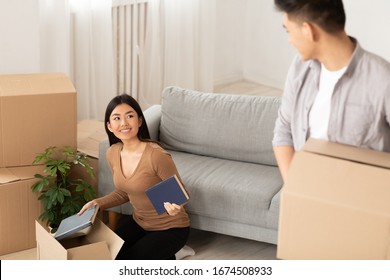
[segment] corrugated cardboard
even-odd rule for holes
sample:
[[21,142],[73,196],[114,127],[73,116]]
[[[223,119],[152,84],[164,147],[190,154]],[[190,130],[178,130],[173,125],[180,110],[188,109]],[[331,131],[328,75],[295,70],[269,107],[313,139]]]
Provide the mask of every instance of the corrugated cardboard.
[[86,236],[82,236],[74,238],[57,241],[49,232],[47,228],[37,221],[36,221],[37,259],[44,260],[114,260],[124,242],[123,240],[107,227],[104,223],[97,219],[95,221],[90,232]]
[[98,172],[99,144],[101,140],[107,137],[104,127],[103,122],[98,121],[94,120],[82,120],[77,125],[77,150],[84,153],[88,156],[88,160],[90,165],[94,170],[95,178],[91,178],[91,176],[80,166],[76,166],[72,171],[71,178],[79,178],[84,180],[90,184],[94,188],[97,193],[98,191]]
[[371,150],[317,140],[310,139],[301,151],[297,152],[294,156],[289,174],[281,194],[281,202],[277,256],[281,259],[366,259],[390,259],[390,154]]
[[57,73],[41,74],[5,75],[0,75],[0,167],[18,166],[31,165],[37,153],[42,153],[48,146],[71,146],[75,148],[77,144],[77,126],[76,92],[70,80],[63,74]]
[[81,120],[77,125],[77,149],[82,152],[94,158],[99,159],[99,144],[102,139],[108,138],[104,128],[104,122],[93,120]]
[[37,194],[31,192],[31,186],[36,180],[34,174],[43,172],[43,166],[30,166],[28,167],[0,168],[0,255],[11,253],[36,247],[35,228],[35,221],[42,212],[42,207]]

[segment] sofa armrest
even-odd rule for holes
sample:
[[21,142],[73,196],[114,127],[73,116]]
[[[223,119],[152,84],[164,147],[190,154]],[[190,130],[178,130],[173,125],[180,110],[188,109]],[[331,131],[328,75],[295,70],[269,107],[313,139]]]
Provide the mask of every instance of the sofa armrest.
[[153,105],[144,111],[144,116],[149,130],[150,136],[152,140],[159,141],[159,131],[161,116],[162,115],[161,110],[161,105]]

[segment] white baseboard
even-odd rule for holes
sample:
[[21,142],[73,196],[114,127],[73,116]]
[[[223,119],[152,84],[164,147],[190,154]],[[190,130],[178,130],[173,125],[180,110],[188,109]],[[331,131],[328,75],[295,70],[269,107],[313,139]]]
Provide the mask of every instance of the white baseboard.
[[221,77],[214,80],[214,87],[235,82],[240,81],[244,79],[242,73],[235,73],[235,74],[224,76],[226,77]]

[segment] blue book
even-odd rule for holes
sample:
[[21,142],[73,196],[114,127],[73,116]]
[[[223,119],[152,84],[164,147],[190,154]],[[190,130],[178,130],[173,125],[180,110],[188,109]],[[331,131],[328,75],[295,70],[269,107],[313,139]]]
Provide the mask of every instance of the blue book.
[[187,192],[176,175],[174,175],[162,181],[146,190],[146,194],[150,200],[158,214],[167,213],[164,206],[164,202],[174,203],[178,205],[183,205],[189,201],[189,196]]

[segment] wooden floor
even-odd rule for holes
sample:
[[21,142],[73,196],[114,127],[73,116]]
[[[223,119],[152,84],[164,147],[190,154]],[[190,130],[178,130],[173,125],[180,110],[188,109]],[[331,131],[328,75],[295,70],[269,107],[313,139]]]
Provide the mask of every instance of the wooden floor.
[[[184,258],[187,260],[276,260],[276,245],[264,243],[246,239],[223,235],[214,233],[192,229],[187,245],[194,249],[196,255]],[[37,255],[36,248],[31,249],[6,255],[0,256],[0,260],[37,260]]]
[[213,92],[218,93],[239,94],[250,95],[273,96],[281,96],[282,94],[282,90],[280,89],[275,88],[267,86],[244,80],[215,86]]
[[[264,243],[251,240],[192,229],[188,243],[195,251],[195,255],[184,259],[203,260],[276,260],[276,245]],[[221,85],[215,87],[214,92],[220,93],[255,95],[280,96],[282,92],[281,90],[247,81],[238,81],[238,82]],[[36,260],[36,248],[31,249],[6,255],[0,256],[0,260]]]
[[240,238],[219,234],[203,231],[192,229],[189,240],[187,244],[195,250],[195,255],[190,257],[184,259],[201,260],[276,260],[276,245]]

